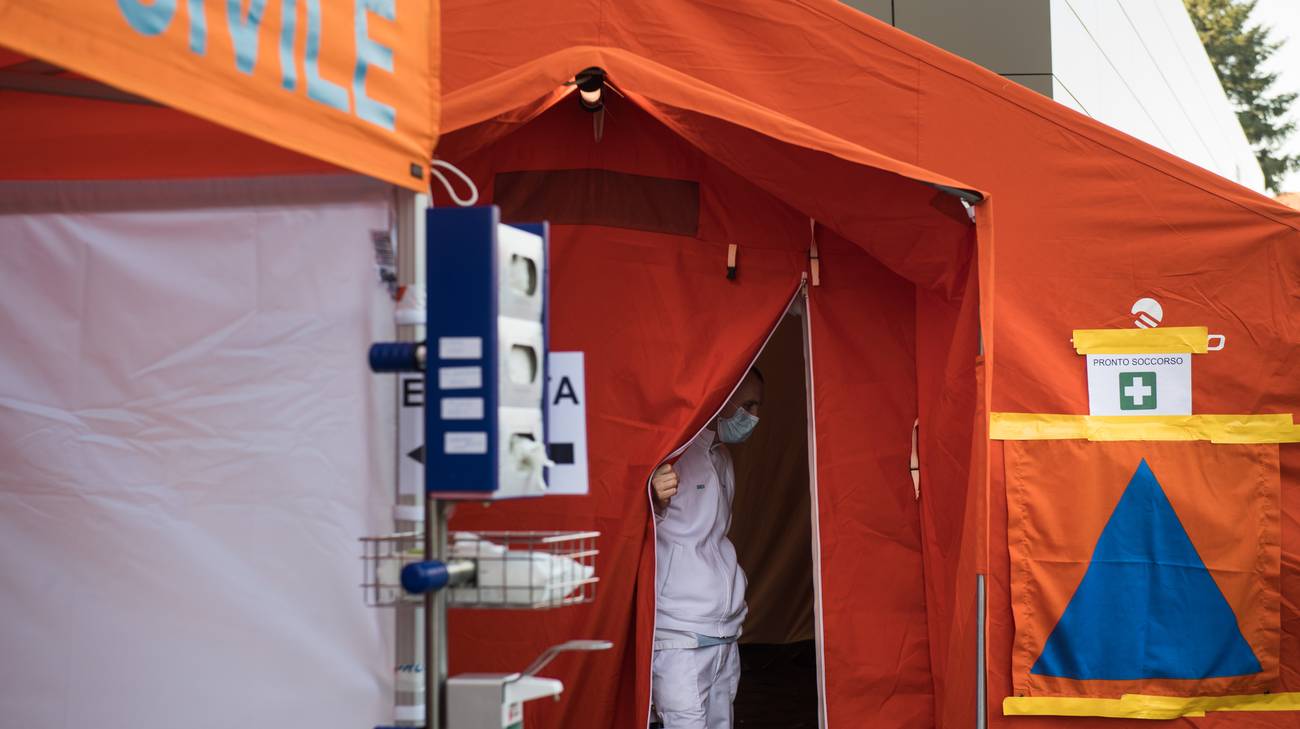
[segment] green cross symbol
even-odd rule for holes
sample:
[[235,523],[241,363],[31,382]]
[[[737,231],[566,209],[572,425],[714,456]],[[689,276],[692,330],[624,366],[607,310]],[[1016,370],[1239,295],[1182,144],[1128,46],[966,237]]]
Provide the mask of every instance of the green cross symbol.
[[1123,372],[1119,374],[1120,402],[1120,409],[1125,411],[1132,410],[1153,410],[1157,408],[1157,401],[1156,372]]

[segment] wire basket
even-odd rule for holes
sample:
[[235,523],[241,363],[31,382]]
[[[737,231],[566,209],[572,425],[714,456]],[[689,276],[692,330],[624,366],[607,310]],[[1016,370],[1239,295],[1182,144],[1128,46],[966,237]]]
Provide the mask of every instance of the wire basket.
[[366,605],[373,607],[392,606],[404,601],[420,602],[423,597],[405,594],[400,583],[401,570],[405,565],[423,560],[423,534],[419,532],[400,532],[379,536],[362,537],[363,588]]
[[[473,576],[467,583],[448,589],[448,605],[452,607],[511,609],[545,609],[593,602],[598,581],[595,566],[597,532],[517,531],[484,531],[480,532],[451,532],[444,561],[466,561],[474,564]],[[423,533],[403,532],[380,536],[362,538],[364,574],[362,586],[369,606],[392,606],[404,601],[420,602],[423,596],[405,594],[400,583],[401,570],[407,564],[424,560]]]

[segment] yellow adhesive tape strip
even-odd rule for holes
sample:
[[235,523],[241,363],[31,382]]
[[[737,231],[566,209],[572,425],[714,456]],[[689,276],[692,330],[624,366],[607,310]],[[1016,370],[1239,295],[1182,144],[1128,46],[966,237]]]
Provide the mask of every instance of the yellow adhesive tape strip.
[[1201,440],[1216,443],[1300,443],[1300,429],[1289,414],[1236,415],[1146,416],[1095,416],[993,412],[990,416],[989,438],[995,440],[1030,440],[1075,439],[1095,441],[1188,441]]
[[1208,349],[1208,327],[1171,327],[1152,329],[1097,329],[1073,330],[1073,342],[1078,354],[1139,354],[1162,353],[1206,353]]
[[1207,712],[1228,711],[1300,711],[1300,692],[1268,694],[1201,697],[1176,697],[1134,694],[1125,694],[1119,699],[1040,697],[1007,697],[1003,703],[1003,715],[1080,716],[1165,720],[1183,717],[1204,717]]

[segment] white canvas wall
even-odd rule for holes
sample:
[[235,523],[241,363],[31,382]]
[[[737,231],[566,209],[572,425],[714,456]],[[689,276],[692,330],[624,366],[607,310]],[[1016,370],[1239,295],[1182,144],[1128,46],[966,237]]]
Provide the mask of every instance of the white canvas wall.
[[391,307],[376,280],[369,231],[391,225],[391,188],[346,176],[309,179],[135,183],[3,184],[0,188],[0,638],[0,726],[29,728],[256,727],[367,727],[390,720],[392,648],[387,614],[362,605],[357,536],[388,530],[392,487],[392,383],[367,372],[364,352],[373,338],[391,335]]
[[1118,0],[1051,0],[1052,67],[1055,99],[1118,129],[1255,190],[1263,190],[1263,175],[1181,0],[1146,0],[1137,3]]

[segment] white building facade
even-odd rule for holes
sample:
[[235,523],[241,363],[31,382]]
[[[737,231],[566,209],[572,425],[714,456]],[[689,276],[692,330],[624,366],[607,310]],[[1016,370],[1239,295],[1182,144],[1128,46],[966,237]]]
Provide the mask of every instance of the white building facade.
[[1137,138],[1262,193],[1264,189],[1263,174],[1181,0],[844,0],[847,4],[972,61]]

